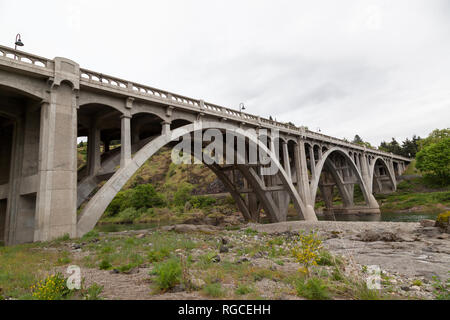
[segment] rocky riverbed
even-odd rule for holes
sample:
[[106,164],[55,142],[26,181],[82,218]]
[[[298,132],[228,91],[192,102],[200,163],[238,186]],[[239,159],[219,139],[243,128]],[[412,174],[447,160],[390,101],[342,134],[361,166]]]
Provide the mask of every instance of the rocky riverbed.
[[[214,276],[226,293],[219,297],[224,298],[302,299],[295,292],[295,285],[282,279],[287,275],[297,273],[299,266],[290,253],[290,245],[300,230],[317,232],[323,242],[324,247],[332,254],[342,258],[344,262],[342,269],[346,276],[364,281],[368,266],[379,266],[381,273],[381,282],[385,298],[406,299],[432,299],[436,297],[435,290],[436,278],[443,282],[450,277],[450,241],[449,234],[441,232],[430,220],[419,223],[391,222],[349,222],[321,221],[315,222],[294,221],[271,224],[249,224],[240,226],[240,230],[227,230],[218,226],[185,224],[162,227],[158,229],[119,232],[100,235],[101,242],[110,237],[135,238],[143,241],[156,232],[165,232],[169,234],[179,234],[201,244],[189,252],[193,264],[189,276],[197,289],[191,290],[178,286],[164,292],[150,293],[149,287],[153,281],[150,276],[153,264],[141,265],[126,273],[113,270],[83,269],[87,283],[95,282],[105,286],[103,296],[110,299],[199,299],[212,298],[201,290]],[[244,280],[239,278],[243,274],[237,274],[230,278],[222,274],[216,274],[210,270],[223,268],[223,263],[244,266],[240,273],[246,273],[250,279],[255,273],[271,272],[279,276],[272,275],[251,281],[252,295],[239,295],[235,294]],[[201,267],[196,263],[201,261],[209,253],[211,266]],[[93,254],[79,246],[74,249],[81,256]],[[347,299],[359,298],[343,294],[335,294],[332,299]],[[324,266],[319,273],[332,273],[334,267]],[[269,248],[282,254],[269,253],[267,243],[277,243]],[[186,253],[185,249],[180,248],[174,252],[180,256]],[[152,246],[150,242],[144,245]]]

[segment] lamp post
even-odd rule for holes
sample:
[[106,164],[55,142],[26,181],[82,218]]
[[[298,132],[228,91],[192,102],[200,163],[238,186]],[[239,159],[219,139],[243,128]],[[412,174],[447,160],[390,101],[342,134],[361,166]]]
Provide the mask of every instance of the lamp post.
[[243,112],[241,111],[246,109],[245,108],[244,103],[241,102],[239,105],[239,112]]
[[17,50],[17,46],[24,46],[23,42],[21,40],[21,35],[19,33],[16,35],[15,44],[15,50]]

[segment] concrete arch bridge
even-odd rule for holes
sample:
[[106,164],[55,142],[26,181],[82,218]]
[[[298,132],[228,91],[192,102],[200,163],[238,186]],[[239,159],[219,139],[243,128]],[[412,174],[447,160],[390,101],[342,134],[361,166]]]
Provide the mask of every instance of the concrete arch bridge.
[[[227,148],[225,155],[234,154],[235,163],[212,163],[203,159],[233,197],[240,211],[247,220],[258,221],[262,211],[274,222],[286,220],[288,204],[292,202],[300,220],[317,220],[314,205],[319,191],[328,210],[333,209],[333,188],[337,189],[344,203],[338,210],[345,212],[380,212],[373,194],[379,192],[391,192],[396,189],[397,177],[402,174],[410,159],[368,148],[315,132],[188,97],[80,68],[78,64],[68,59],[57,57],[52,60],[0,46],[0,238],[7,244],[49,240],[68,233],[72,237],[79,237],[93,228],[110,202],[131,176],[154,154],[164,146],[177,144],[180,138],[207,135],[209,130],[222,133],[224,137],[231,132],[233,141],[244,141],[233,149]],[[88,137],[87,165],[78,170],[77,165],[77,137]],[[364,197],[364,204],[355,205],[354,198],[356,184]],[[265,156],[251,157],[254,146],[264,151]],[[258,133],[266,130],[278,133],[263,139]],[[120,140],[120,148],[110,149],[111,142]],[[263,174],[268,167],[275,168],[274,174]],[[239,177],[243,182],[243,186],[235,181]]]

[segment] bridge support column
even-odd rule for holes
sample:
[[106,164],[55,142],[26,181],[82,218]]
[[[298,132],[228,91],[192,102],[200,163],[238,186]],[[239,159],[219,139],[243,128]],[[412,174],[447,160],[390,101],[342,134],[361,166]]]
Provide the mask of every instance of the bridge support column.
[[309,220],[313,221],[317,220],[314,210],[314,205],[311,199],[311,192],[309,186],[309,181],[307,169],[307,161],[306,157],[304,141],[299,138],[294,151],[297,180],[297,188],[302,199],[305,205],[306,212],[303,213],[305,220]]
[[122,115],[121,118],[121,150],[120,167],[122,168],[126,166],[131,160],[131,139],[130,122],[131,116],[127,115]]
[[17,118],[15,124],[13,134],[12,148],[11,153],[11,164],[9,178],[9,191],[6,209],[5,228],[5,241],[6,245],[11,245],[19,243],[21,242],[17,240],[17,235],[20,231],[16,221],[18,220],[19,210],[21,175],[21,168],[23,157],[24,129],[23,131],[24,122],[22,118]]
[[161,122],[162,127],[162,131],[161,134],[164,135],[170,132],[170,125],[171,123],[166,121],[162,121],[164,122]]
[[39,151],[39,172],[36,215],[36,225],[34,235],[34,241],[46,241],[67,234],[72,237],[76,236],[76,210],[77,178],[77,105],[75,92],[65,81],[58,85],[54,85],[50,94],[50,102],[42,104],[41,113],[40,140]]
[[379,209],[379,206],[375,198],[372,193],[373,191],[372,183],[369,172],[369,165],[367,156],[364,153],[361,158],[360,164],[361,166],[362,178],[366,187],[368,191],[368,197],[370,197],[366,200],[368,201],[369,208],[378,209]]
[[100,140],[100,131],[94,122],[89,130],[88,141],[88,165],[87,163],[89,175],[92,176],[97,174],[101,167],[101,163]]

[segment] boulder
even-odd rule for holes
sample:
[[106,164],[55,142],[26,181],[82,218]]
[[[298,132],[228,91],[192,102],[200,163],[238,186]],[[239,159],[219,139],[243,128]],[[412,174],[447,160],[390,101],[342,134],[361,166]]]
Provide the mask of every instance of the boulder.
[[402,241],[404,240],[397,235],[392,232],[381,230],[368,230],[364,232],[363,232],[358,235],[360,240],[365,242],[382,241],[390,242],[397,241]]
[[437,227],[441,230],[439,231],[450,233],[450,211],[447,211],[447,212],[439,214],[437,218],[435,223],[435,227]]
[[420,221],[420,225],[424,227],[433,227],[435,225],[435,221],[430,219],[424,219]]

